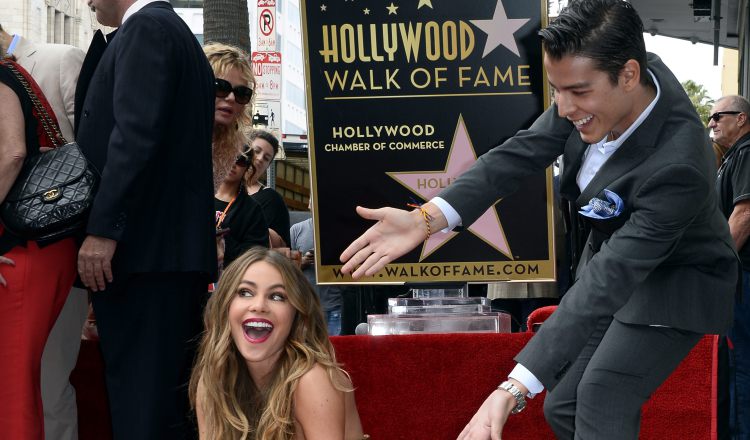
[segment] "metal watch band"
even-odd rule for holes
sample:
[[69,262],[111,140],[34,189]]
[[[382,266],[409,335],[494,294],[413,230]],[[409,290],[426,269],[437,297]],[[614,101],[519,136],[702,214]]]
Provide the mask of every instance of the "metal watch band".
[[516,401],[516,406],[512,409],[511,413],[514,414],[520,413],[526,406],[526,401],[525,397],[521,391],[511,382],[505,381],[498,386],[498,389],[504,390],[508,392],[513,396]]

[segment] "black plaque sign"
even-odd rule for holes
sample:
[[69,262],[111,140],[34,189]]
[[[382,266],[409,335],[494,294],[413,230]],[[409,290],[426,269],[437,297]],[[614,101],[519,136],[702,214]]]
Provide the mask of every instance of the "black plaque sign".
[[[310,151],[313,192],[318,280],[323,283],[352,283],[351,278],[340,274],[339,254],[372,224],[355,214],[355,206],[408,208],[407,204],[423,204],[472,165],[476,158],[529,124],[541,113],[547,101],[540,40],[536,34],[546,19],[546,4],[516,0],[460,1],[446,0],[302,0],[305,49]],[[554,280],[551,187],[551,170],[527,178],[518,192],[498,202],[464,232],[436,232],[426,243],[362,282],[408,282],[523,280]]]

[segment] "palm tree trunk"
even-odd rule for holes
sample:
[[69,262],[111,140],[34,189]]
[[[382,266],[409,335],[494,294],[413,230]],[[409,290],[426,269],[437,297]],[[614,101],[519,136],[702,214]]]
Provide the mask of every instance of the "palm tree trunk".
[[204,40],[206,43],[211,42],[218,42],[233,45],[241,48],[249,53],[251,52],[251,47],[249,33],[249,22],[247,6],[247,0],[204,0]]

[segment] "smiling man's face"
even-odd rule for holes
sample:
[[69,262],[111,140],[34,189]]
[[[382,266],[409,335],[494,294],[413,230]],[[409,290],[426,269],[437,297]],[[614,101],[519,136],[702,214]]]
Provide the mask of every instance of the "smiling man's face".
[[[618,137],[635,121],[639,114],[639,110],[634,104],[632,92],[637,79],[630,76],[634,66],[626,64],[615,85],[611,80],[609,74],[596,68],[595,63],[592,59],[581,56],[566,55],[558,60],[545,55],[544,62],[548,79],[554,90],[554,96],[559,115],[571,121],[579,132],[583,141],[587,143],[596,143],[612,132]],[[638,64],[634,62],[636,69]]]

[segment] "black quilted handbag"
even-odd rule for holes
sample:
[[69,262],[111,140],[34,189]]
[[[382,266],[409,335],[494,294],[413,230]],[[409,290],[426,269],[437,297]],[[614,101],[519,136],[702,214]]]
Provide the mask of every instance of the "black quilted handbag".
[[[0,207],[0,220],[6,229],[12,234],[28,240],[52,240],[72,235],[83,227],[93,200],[99,179],[98,173],[88,162],[75,142],[66,144],[43,153],[27,157],[20,172],[8,194]],[[11,69],[25,88],[37,111],[37,115],[46,133],[52,139],[64,140],[56,124],[34,93],[23,75],[11,66]]]

